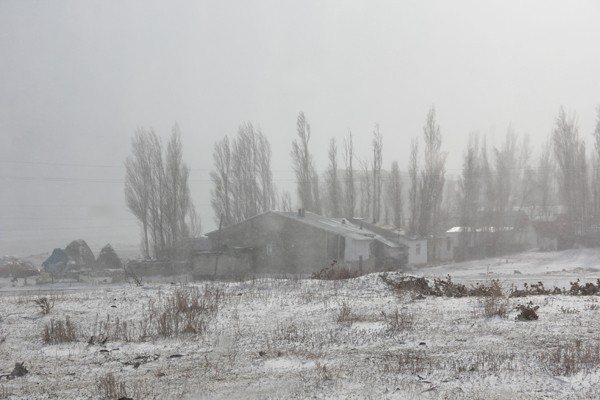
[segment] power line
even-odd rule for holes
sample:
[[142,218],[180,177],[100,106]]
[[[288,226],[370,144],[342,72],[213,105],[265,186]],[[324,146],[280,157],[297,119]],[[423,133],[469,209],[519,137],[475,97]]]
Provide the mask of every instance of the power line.
[[49,232],[58,231],[85,230],[94,229],[104,230],[105,229],[125,229],[138,228],[138,225],[130,225],[122,226],[109,225],[105,226],[95,226],[73,227],[63,227],[41,228],[35,228],[13,229],[0,229],[0,232],[8,232],[17,233],[45,231],[51,231]]
[[[118,169],[125,170],[125,165],[114,165],[94,164],[72,163],[41,162],[35,161],[26,161],[0,160],[0,163],[7,164],[37,165],[42,166],[55,166],[74,167],[97,168],[114,168]],[[209,172],[213,170],[209,168],[190,168],[189,171],[194,171]],[[287,170],[272,170],[273,172],[282,173],[291,173],[294,171],[286,169]]]
[[0,163],[9,164],[35,165],[52,166],[78,167],[106,168],[123,168],[123,166],[117,165],[88,164],[70,163],[43,162],[31,161],[20,161],[4,160],[0,160]]

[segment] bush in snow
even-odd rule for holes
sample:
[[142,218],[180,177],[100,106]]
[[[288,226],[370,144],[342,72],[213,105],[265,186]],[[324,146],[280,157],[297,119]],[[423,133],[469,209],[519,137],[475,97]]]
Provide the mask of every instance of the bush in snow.
[[529,321],[536,320],[539,318],[536,311],[539,309],[539,306],[533,306],[532,302],[528,303],[530,304],[524,305],[520,304],[515,307],[516,310],[520,311],[516,318],[517,320],[522,321]]
[[104,399],[119,399],[128,398],[125,383],[116,379],[112,373],[109,373],[99,378],[96,383],[96,387],[97,393],[99,398]]
[[54,306],[54,299],[48,299],[50,298],[43,296],[45,297],[40,297],[34,300],[34,303],[39,307],[41,312],[45,315],[49,314],[52,309]]
[[53,319],[45,325],[43,333],[43,339],[45,343],[52,344],[64,343],[71,342],[75,342],[77,339],[77,328],[74,323],[70,321],[68,316],[64,321],[60,320],[55,320]]

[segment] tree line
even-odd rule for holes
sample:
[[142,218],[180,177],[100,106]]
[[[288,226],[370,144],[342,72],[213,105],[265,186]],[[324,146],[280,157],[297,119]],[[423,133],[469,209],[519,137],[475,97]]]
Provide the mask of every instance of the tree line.
[[[465,258],[511,250],[508,235],[488,235],[494,240],[482,247],[470,248],[470,237],[483,229],[492,234],[523,223],[523,214],[541,220],[559,219],[562,235],[575,241],[597,231],[600,226],[600,107],[596,119],[594,150],[588,153],[584,139],[579,133],[576,117],[560,109],[545,145],[534,155],[527,135],[518,135],[511,126],[498,146],[489,146],[485,137],[473,132],[463,152],[462,170],[458,176],[448,176],[446,169],[447,153],[443,151],[442,133],[435,110],[432,106],[427,113],[421,134],[410,141],[410,153],[403,173],[399,160],[393,160],[384,168],[383,152],[384,140],[379,124],[373,127],[369,156],[360,157],[356,154],[352,132],[348,132],[339,143],[336,137],[330,138],[326,168],[318,169],[311,149],[311,127],[305,114],[301,111],[296,118],[296,138],[291,142],[290,157],[296,180],[296,198],[289,192],[279,192],[273,180],[270,143],[261,130],[249,122],[242,123],[234,137],[226,136],[214,144],[211,199],[216,224],[231,225],[270,210],[290,211],[300,208],[330,217],[362,218],[367,221],[404,231],[408,236],[437,237],[453,226],[460,227],[463,233],[458,249]],[[175,125],[165,152],[153,130],[137,130],[132,141],[132,151],[126,162],[125,192],[128,206],[142,226],[142,245],[145,256],[168,257],[176,251],[177,244],[197,230],[199,223],[189,197],[188,179],[189,170],[182,160],[180,134]]]
[[184,257],[183,251],[188,245],[189,238],[200,234],[200,223],[191,200],[188,181],[189,169],[182,156],[182,146],[179,128],[175,125],[165,149],[160,139],[152,129],[138,129],[133,136],[131,144],[131,153],[125,161],[125,197],[128,208],[137,219],[141,227],[141,245],[142,253],[145,258],[167,259],[172,260]]

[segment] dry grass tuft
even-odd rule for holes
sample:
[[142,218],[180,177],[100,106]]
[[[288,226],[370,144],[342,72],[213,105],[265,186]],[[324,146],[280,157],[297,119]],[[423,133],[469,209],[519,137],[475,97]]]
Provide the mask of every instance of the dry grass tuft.
[[41,297],[34,299],[34,303],[39,307],[41,312],[45,315],[49,314],[54,306],[54,299],[48,299],[50,298],[43,296],[45,297]]
[[588,372],[595,370],[600,363],[600,340],[588,340],[576,339],[569,342],[561,343],[552,350],[543,352],[540,357],[542,363],[553,375],[570,376],[583,371]]
[[341,303],[336,315],[336,322],[346,324],[351,324],[357,322],[359,318],[353,311],[349,303],[345,302]]
[[69,317],[66,317],[64,321],[60,320],[55,320],[53,319],[45,325],[43,333],[43,339],[45,343],[50,344],[55,344],[73,342],[77,341],[78,334],[78,330],[75,324],[70,321]]
[[479,305],[478,309],[474,312],[475,316],[482,316],[486,318],[495,318],[493,317],[507,318],[508,316],[509,308],[508,299],[502,296],[497,296],[492,296],[484,297],[478,300]]
[[414,313],[403,310],[400,311],[396,308],[394,312],[388,313],[381,311],[381,315],[386,325],[386,329],[391,332],[408,331],[414,329],[415,323],[416,318]]
[[128,398],[125,383],[116,379],[112,373],[109,373],[97,379],[96,384],[96,389],[99,399],[113,400],[125,398]]
[[424,350],[419,350],[406,349],[394,352],[388,352],[384,354],[381,364],[384,373],[401,374],[410,374],[415,375],[424,371],[426,371],[432,368],[432,361]]
[[347,267],[342,267],[332,266],[330,267],[326,267],[317,272],[315,272],[311,275],[311,279],[328,280],[341,280],[355,278],[360,276],[360,272],[356,270],[352,270]]

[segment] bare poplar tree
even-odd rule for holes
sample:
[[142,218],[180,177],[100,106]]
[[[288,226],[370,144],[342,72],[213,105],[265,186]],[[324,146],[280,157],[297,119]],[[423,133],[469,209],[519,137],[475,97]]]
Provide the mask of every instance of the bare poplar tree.
[[[436,120],[435,108],[432,107],[428,113],[426,123],[423,130],[423,135],[425,147],[424,160],[424,165],[421,173],[420,194],[419,234],[423,236],[433,235],[437,232],[438,226],[439,209],[441,204],[445,179],[445,166],[446,154],[441,152],[441,137],[440,128]],[[432,254],[436,254],[434,245],[432,249]]]
[[178,256],[191,232],[189,224],[194,224],[194,229],[199,229],[199,221],[191,201],[188,183],[189,169],[183,161],[179,129],[175,125],[164,157],[160,140],[154,131],[140,129],[136,132],[132,141],[132,153],[126,160],[125,194],[128,207],[140,222],[143,232],[143,241],[142,250],[146,258],[152,255],[159,259],[172,259]]
[[418,161],[419,147],[417,138],[413,138],[411,141],[411,149],[408,170],[410,182],[409,195],[409,233],[412,235],[416,234],[418,230],[419,212],[419,178],[418,174],[419,170]]
[[280,203],[279,210],[284,211],[288,212],[292,211],[292,204],[291,195],[289,192],[285,191],[281,194],[280,199]]
[[259,208],[261,212],[268,211],[275,207],[277,198],[275,186],[273,182],[273,178],[271,166],[271,161],[272,153],[270,144],[259,128],[256,134],[256,141],[257,145],[256,152],[257,170],[259,178]]
[[360,199],[361,217],[368,218],[371,210],[372,202],[371,175],[369,168],[369,162],[365,160],[360,160],[361,170],[362,168],[360,179]]
[[553,140],[555,156],[557,162],[559,175],[559,190],[563,204],[566,206],[568,219],[570,226],[566,227],[572,234],[576,234],[576,226],[582,227],[585,221],[585,197],[587,182],[585,159],[585,145],[579,134],[575,116],[568,117],[561,106],[555,125],[553,132]]
[[387,194],[386,198],[389,205],[385,208],[391,211],[391,221],[394,227],[399,228],[403,227],[403,182],[400,173],[399,166],[397,161],[393,161],[391,167],[389,178],[387,185]]
[[477,212],[479,209],[479,205],[481,181],[481,173],[479,139],[478,134],[472,134],[469,139],[468,145],[463,157],[463,162],[462,175],[459,182],[460,212],[460,222],[462,229],[459,245],[463,253],[463,257],[467,258],[474,255],[469,253],[468,247],[471,243],[475,243],[477,226]]
[[213,155],[214,170],[209,173],[213,184],[211,191],[211,205],[213,209],[216,225],[222,220],[224,226],[232,225],[233,219],[231,205],[232,200],[231,185],[232,161],[232,154],[229,139],[226,135],[220,142],[215,143]]
[[519,152],[516,173],[517,171],[516,178],[518,186],[518,197],[516,200],[516,206],[521,209],[526,206],[533,206],[535,201],[535,194],[536,174],[534,169],[531,164],[532,156],[532,152],[529,137],[527,134],[521,137],[521,142],[518,146],[520,150]]
[[552,142],[550,138],[543,147],[537,163],[536,184],[535,205],[540,208],[540,214],[543,220],[549,220],[551,213],[551,207],[554,203],[554,166],[552,156]]
[[223,223],[227,225],[239,222],[263,212],[268,211],[275,207],[277,198],[271,170],[271,150],[269,142],[259,129],[255,129],[250,122],[240,125],[237,135],[230,146],[227,137],[215,145],[214,157],[215,169],[210,173],[214,185],[211,202],[217,221],[223,216]]
[[597,113],[596,126],[594,132],[593,132],[595,148],[595,153],[592,160],[593,166],[593,182],[592,186],[593,194],[592,192],[593,212],[594,221],[596,224],[600,223],[600,105],[597,109]]
[[372,197],[373,201],[373,211],[372,216],[374,224],[379,221],[381,214],[381,203],[382,181],[381,173],[382,167],[382,149],[383,145],[382,140],[382,136],[379,130],[379,126],[377,123],[373,135],[373,139],[372,143],[373,151],[373,166],[372,170],[373,176],[373,193]]
[[153,247],[154,258],[163,259],[167,258],[166,249],[167,245],[165,231],[166,218],[163,212],[163,206],[165,202],[166,193],[165,176],[162,146],[161,141],[155,133],[151,131],[148,137],[149,147],[149,153],[151,162],[150,166],[150,170],[152,178],[150,198],[151,232]]
[[297,132],[298,138],[293,141],[291,154],[294,166],[294,170],[296,175],[298,196],[303,208],[316,212],[315,196],[314,189],[318,191],[318,187],[312,187],[317,179],[312,157],[309,151],[308,145],[310,140],[310,126],[307,122],[304,113],[300,112],[297,118]]
[[327,207],[329,216],[337,218],[342,216],[342,200],[341,202],[342,192],[338,178],[337,151],[337,146],[335,138],[331,138],[328,154],[329,164],[326,174],[326,182],[328,198],[327,199],[328,207]]
[[[166,211],[167,227],[167,250],[171,259],[181,256],[178,252],[185,244],[184,242],[189,238],[190,234],[189,222],[191,213],[195,213],[191,200],[188,182],[189,176],[189,169],[183,160],[183,150],[181,140],[181,134],[178,125],[175,125],[172,130],[172,134],[167,146],[165,161],[165,183],[166,189],[164,209]],[[196,219],[195,215],[192,219]]]
[[[512,128],[509,128],[506,135],[502,149],[494,148],[494,153],[495,169],[493,173],[495,180],[495,194],[493,207],[494,215],[492,225],[496,234],[500,232],[505,227],[509,225],[508,219],[512,212],[514,201],[514,175],[518,170],[516,159],[516,155],[517,137]],[[507,243],[495,243],[503,246]],[[497,247],[493,253],[498,251]]]
[[354,155],[352,133],[348,131],[348,134],[344,141],[344,147],[345,177],[344,183],[345,195],[345,210],[344,210],[346,217],[350,218],[354,217],[356,198],[353,164]]
[[126,171],[125,186],[125,194],[127,205],[130,210],[141,224],[142,234],[142,253],[145,258],[150,258],[150,231],[151,227],[150,200],[152,182],[151,167],[152,161],[150,157],[148,135],[151,133],[139,127],[135,133],[131,144],[132,152],[127,158],[125,162]]
[[323,214],[323,206],[320,193],[322,189],[320,185],[319,175],[313,170],[312,179],[313,201],[313,211],[317,214]]

